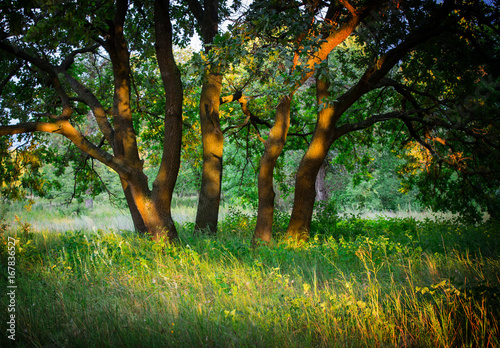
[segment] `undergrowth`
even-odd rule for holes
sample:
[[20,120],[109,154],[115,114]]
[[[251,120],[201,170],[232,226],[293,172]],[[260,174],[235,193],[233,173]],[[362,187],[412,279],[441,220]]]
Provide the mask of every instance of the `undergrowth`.
[[[252,251],[249,244],[254,218],[238,210],[231,210],[220,224],[218,237],[211,238],[193,233],[190,223],[179,227],[181,240],[175,245],[148,239],[126,231],[106,230],[53,232],[32,230],[20,220],[10,226],[2,225],[0,259],[6,266],[8,255],[8,237],[16,237],[16,345],[30,347],[155,347],[493,347],[500,346],[499,317],[500,313],[499,248],[499,226],[495,223],[470,226],[450,221],[418,221],[411,219],[386,219],[366,220],[353,216],[345,218],[315,218],[312,240],[300,246],[279,242]],[[1,346],[15,345],[6,335],[7,296],[1,296],[2,327]],[[2,267],[0,287],[4,294],[7,290],[7,269]],[[276,235],[283,231],[279,217],[276,222]]]

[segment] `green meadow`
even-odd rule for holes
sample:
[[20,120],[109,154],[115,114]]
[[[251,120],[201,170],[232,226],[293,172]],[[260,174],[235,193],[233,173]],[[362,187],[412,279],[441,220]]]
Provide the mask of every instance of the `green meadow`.
[[[285,214],[276,215],[275,242],[269,247],[263,246],[254,250],[249,246],[256,218],[239,209],[226,209],[217,237],[193,234],[193,224],[189,221],[179,225],[180,241],[174,245],[149,239],[120,228],[90,226],[93,219],[107,222],[111,226],[121,219],[118,210],[95,209],[100,215],[75,213],[75,218],[88,223],[64,230],[46,225],[34,226],[48,216],[49,208],[13,211],[12,206],[3,216],[0,226],[1,290],[2,331],[0,345],[22,347],[499,347],[500,289],[500,224],[489,222],[472,226],[453,219],[416,219],[408,217],[378,217],[364,218],[354,215],[338,216],[326,210],[315,216],[313,236],[309,242],[298,245],[281,241],[287,218]],[[9,283],[13,278],[15,283],[15,341],[9,338]],[[15,273],[9,277],[9,241],[15,240]],[[55,223],[65,215],[51,212]]]

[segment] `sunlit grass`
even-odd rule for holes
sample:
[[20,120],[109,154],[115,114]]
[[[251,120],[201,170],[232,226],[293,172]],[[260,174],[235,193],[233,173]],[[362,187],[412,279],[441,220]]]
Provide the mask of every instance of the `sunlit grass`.
[[[500,261],[498,254],[499,229],[497,223],[472,227],[445,222],[392,219],[367,220],[356,218],[335,220],[335,225],[328,233],[318,230],[310,242],[300,246],[276,242],[269,248],[263,247],[253,251],[249,246],[253,222],[247,214],[232,210],[221,223],[218,238],[211,239],[192,233],[190,224],[180,229],[181,241],[177,246],[151,241],[128,232],[94,230],[58,233],[51,231],[32,232],[29,225],[16,224],[3,234],[1,242],[2,265],[6,257],[5,246],[7,236],[14,236],[19,239],[17,252],[18,318],[17,340],[27,346],[103,346],[148,347],[159,346],[192,347],[209,346],[232,347],[496,347],[500,345],[500,334],[497,322],[500,314]],[[9,344],[4,334],[0,342],[2,346]],[[1,289],[7,287],[2,276]],[[7,308],[2,297],[1,308]]]
[[[103,202],[95,201],[92,208],[85,208],[84,204],[73,204],[68,206],[64,204],[57,205],[42,201],[32,205],[31,206],[23,202],[17,202],[6,205],[0,206],[0,215],[2,212],[2,206],[5,211],[4,218],[9,224],[16,224],[16,217],[22,217],[22,222],[30,224],[33,231],[42,231],[63,232],[69,230],[83,230],[87,231],[98,230],[121,230],[134,231],[133,222],[128,209],[110,205],[108,201]],[[194,223],[196,215],[196,204],[183,205],[174,201],[172,208],[172,217],[177,224],[182,225],[189,223]],[[232,207],[223,205],[220,209],[220,219],[222,219]]]

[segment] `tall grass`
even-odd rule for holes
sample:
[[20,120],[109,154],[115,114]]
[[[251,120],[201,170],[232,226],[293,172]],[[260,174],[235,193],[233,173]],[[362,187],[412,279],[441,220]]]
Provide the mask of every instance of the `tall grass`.
[[[249,246],[254,218],[232,209],[221,223],[219,236],[212,239],[191,233],[192,222],[180,227],[181,242],[176,245],[154,242],[125,231],[33,231],[28,224],[14,224],[2,234],[0,257],[4,266],[6,258],[6,238],[11,235],[19,240],[16,253],[18,294],[17,343],[25,346],[108,347],[412,347],[500,347],[499,317],[500,295],[499,225],[494,223],[471,227],[449,222],[390,219],[365,220],[355,217],[316,222],[314,239],[304,245],[293,245],[280,242],[253,251]],[[2,325],[1,347],[10,345]],[[0,289],[6,289],[5,276],[1,277]],[[6,299],[3,295],[0,310],[5,312]]]

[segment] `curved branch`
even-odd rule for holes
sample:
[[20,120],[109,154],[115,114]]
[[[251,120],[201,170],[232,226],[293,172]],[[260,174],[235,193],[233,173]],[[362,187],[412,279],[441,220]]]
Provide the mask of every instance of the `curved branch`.
[[92,92],[87,88],[80,82],[72,76],[66,71],[63,72],[66,81],[70,86],[79,96],[91,109],[101,132],[102,132],[109,144],[114,144],[114,130],[107,117],[106,112],[101,104]]
[[120,160],[92,143],[75,128],[71,125],[69,121],[60,119],[55,122],[32,122],[6,126],[0,126],[0,136],[39,132],[52,133],[59,134],[67,138],[75,144],[80,150],[116,171],[120,176],[126,179],[134,175],[131,169]]
[[27,62],[31,63],[48,74],[52,77],[57,77],[56,67],[44,60],[38,57],[29,54],[18,47],[4,41],[0,41],[0,49],[13,55]]
[[354,7],[346,0],[339,0],[340,3],[354,16],[356,16],[356,11]]
[[418,143],[429,151],[432,156],[435,156],[439,158],[439,156],[429,144],[422,140],[420,136],[418,135],[411,122],[405,119],[402,119],[410,134]]
[[78,49],[71,52],[63,61],[59,66],[60,69],[64,70],[68,70],[69,68],[73,63],[76,56],[76,55],[89,52],[94,52],[99,46],[100,48],[100,44],[96,44],[91,46],[82,48],[83,49]]
[[63,112],[60,117],[63,119],[69,119],[72,113],[70,104],[69,97],[66,92],[63,88],[57,75],[58,68],[47,61],[35,56],[33,56],[22,50],[18,47],[9,43],[0,41],[0,49],[6,52],[10,53],[19,58],[36,66],[43,71],[49,75],[53,87],[58,94],[61,100],[63,107]]
[[249,116],[247,116],[243,122],[237,125],[229,126],[223,129],[222,132],[223,134],[232,129],[242,128],[243,127],[247,125],[248,125],[249,122],[251,117]]

